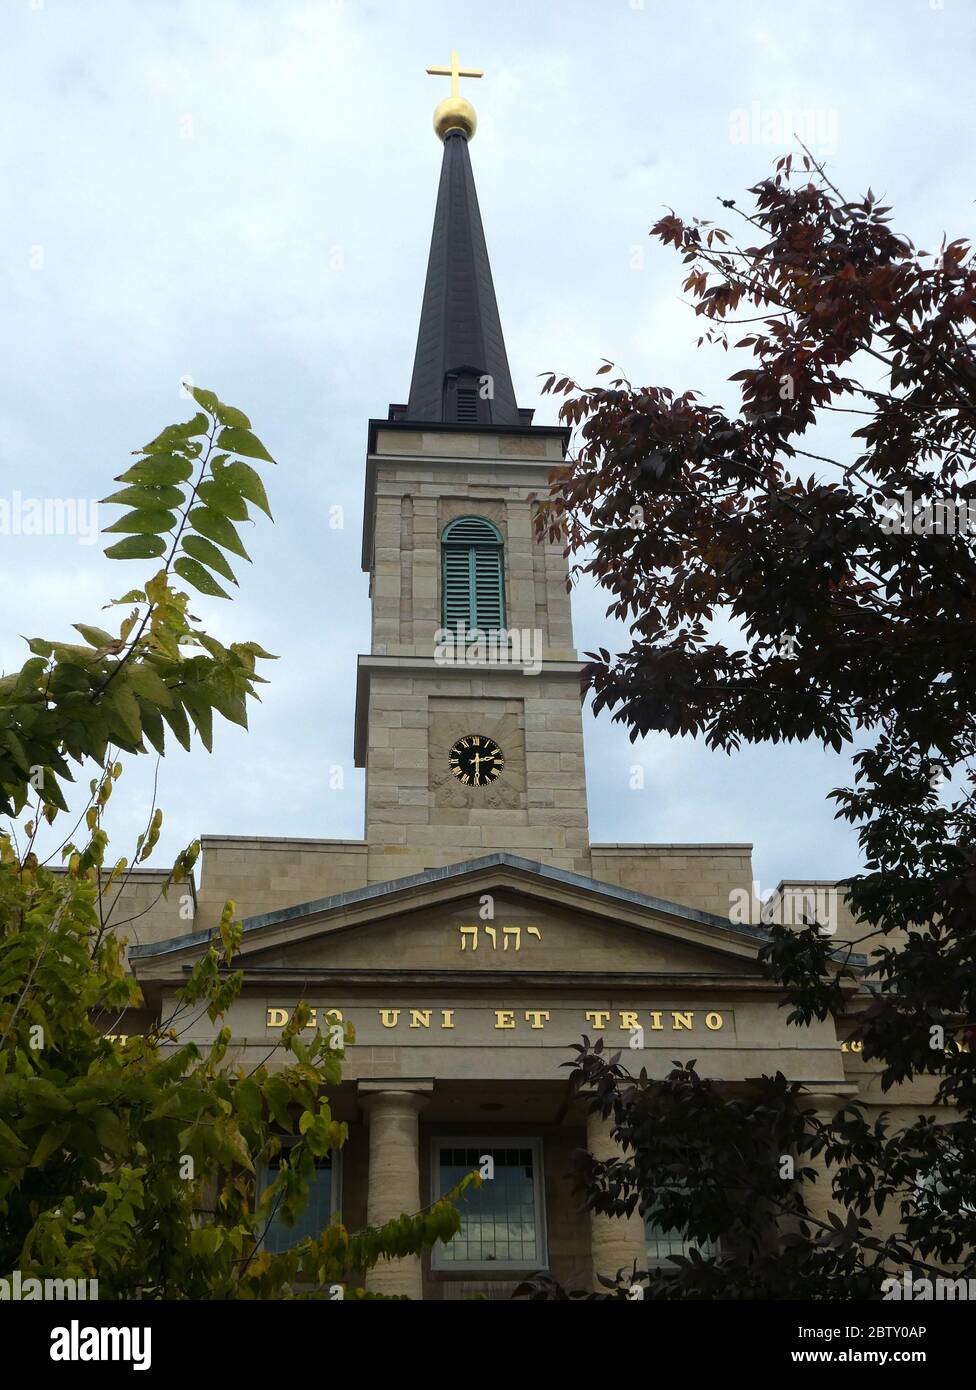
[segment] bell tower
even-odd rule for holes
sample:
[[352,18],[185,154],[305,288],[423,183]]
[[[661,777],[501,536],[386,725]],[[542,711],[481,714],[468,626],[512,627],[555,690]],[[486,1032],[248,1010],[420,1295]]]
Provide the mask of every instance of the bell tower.
[[566,560],[559,545],[540,543],[534,535],[532,494],[545,495],[549,472],[565,458],[569,430],[532,424],[532,413],[516,404],[470,158],[477,117],[459,90],[459,78],[483,75],[460,68],[456,52],[450,67],[427,70],[452,79],[452,96],[439,103],[433,121],[444,152],[408,403],[369,423],[362,563],[370,578],[372,625],[370,654],[358,658],[355,764],[366,769],[366,832],[369,882],[376,883],[502,851],[579,872],[590,873],[579,670],[573,640]]

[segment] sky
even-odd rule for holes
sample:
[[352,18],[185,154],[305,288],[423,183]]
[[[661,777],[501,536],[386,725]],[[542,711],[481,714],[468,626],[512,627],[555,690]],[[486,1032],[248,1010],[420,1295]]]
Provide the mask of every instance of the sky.
[[[895,227],[923,247],[972,232],[974,0],[490,0],[3,0],[0,4],[0,277],[5,366],[0,381],[0,497],[77,502],[80,535],[0,535],[0,670],[17,669],[28,656],[23,637],[72,638],[72,622],[105,625],[102,605],[144,579],[145,562],[106,561],[87,509],[160,427],[192,413],[180,383],[187,377],[245,411],[279,463],[268,483],[276,524],[260,519],[245,539],[254,564],[237,566],[241,587],[232,605],[200,597],[193,607],[217,638],[256,641],[279,657],[247,733],[220,723],[213,753],[169,751],[159,770],[158,797],[166,816],[156,864],[201,834],[361,838],[364,776],[351,763],[356,657],[369,648],[368,578],[359,568],[367,421],[407,398],[441,154],[430,116],[449,85],[424,69],[449,62],[452,49],[486,76],[462,85],[480,116],[472,156],[517,397],[550,424],[557,408],[539,389],[550,369],[590,382],[605,357],[638,383],[698,390],[711,402],[733,405],[729,376],[746,362],[696,343],[699,327],[681,291],[681,261],[647,234],[663,211],[717,218],[719,196],[740,198],[802,134],[851,197],[871,187],[893,206]],[[591,839],[595,842],[751,842],[762,893],[784,878],[840,879],[860,863],[854,830],[835,819],[829,791],[850,781],[850,750],[839,756],[812,744],[711,752],[695,740],[653,736],[632,746],[623,727],[584,714]],[[156,758],[128,758],[110,822],[115,852],[125,853],[146,819]],[[600,592],[580,586],[574,596],[577,649],[622,648],[627,636],[609,624]]]

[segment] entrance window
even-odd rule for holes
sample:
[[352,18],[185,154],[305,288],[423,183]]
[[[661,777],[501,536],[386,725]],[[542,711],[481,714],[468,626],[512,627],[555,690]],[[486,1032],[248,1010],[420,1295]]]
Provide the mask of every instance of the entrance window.
[[[268,1223],[262,1247],[275,1254],[282,1253],[309,1238],[318,1238],[339,1211],[339,1154],[331,1154],[316,1159],[315,1174],[309,1185],[309,1195],[303,1211],[294,1225],[287,1225],[280,1213],[280,1205]],[[290,1144],[285,1143],[278,1155],[261,1169],[261,1194],[277,1179],[282,1162],[287,1163]]]
[[480,1269],[538,1270],[547,1266],[544,1221],[541,1140],[520,1138],[479,1138],[435,1139],[432,1151],[432,1186],[435,1199],[450,1191],[469,1171],[482,1169],[486,1158],[493,1159],[493,1176],[485,1180],[480,1188],[468,1188],[460,1202],[461,1229],[448,1245],[438,1244],[432,1254],[432,1268],[441,1270]]

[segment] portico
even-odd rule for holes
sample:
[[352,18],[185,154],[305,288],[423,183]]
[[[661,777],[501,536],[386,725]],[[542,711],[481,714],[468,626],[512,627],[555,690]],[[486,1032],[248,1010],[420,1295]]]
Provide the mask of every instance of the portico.
[[[352,1228],[420,1210],[450,1188],[457,1164],[492,1158],[503,1176],[490,1207],[476,1209],[464,1247],[379,1265],[368,1278],[375,1291],[427,1298],[459,1297],[470,1291],[507,1292],[527,1274],[544,1268],[574,1287],[646,1259],[647,1243],[641,1220],[615,1221],[583,1214],[573,1187],[571,1154],[582,1147],[603,1157],[612,1143],[603,1123],[586,1115],[570,1093],[565,1065],[581,1035],[601,1038],[652,1075],[665,1076],[675,1057],[696,1056],[703,1071],[733,1087],[763,1072],[781,1071],[822,1091],[846,1092],[843,1059],[833,1022],[793,1030],[754,962],[764,932],[571,873],[501,854],[258,916],[246,921],[239,961],[246,983],[225,1021],[233,1032],[228,1058],[247,1067],[267,1057],[301,999],[312,1007],[308,1031],[342,1026],[347,1042],[332,1112],[350,1125],[350,1139],[333,1169],[334,1210]],[[204,941],[190,936],[147,945],[131,953],[145,993],[162,1011]],[[205,1016],[195,1021],[183,1040],[208,1043],[216,1030]],[[463,932],[476,922],[481,942],[476,952]]]

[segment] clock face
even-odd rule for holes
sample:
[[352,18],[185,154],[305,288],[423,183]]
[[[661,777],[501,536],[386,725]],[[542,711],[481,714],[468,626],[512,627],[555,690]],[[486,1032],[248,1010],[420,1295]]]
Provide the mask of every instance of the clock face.
[[450,751],[450,765],[453,776],[462,784],[484,786],[493,782],[498,778],[505,766],[504,756],[498,744],[492,738],[482,735],[468,735],[457,741]]

